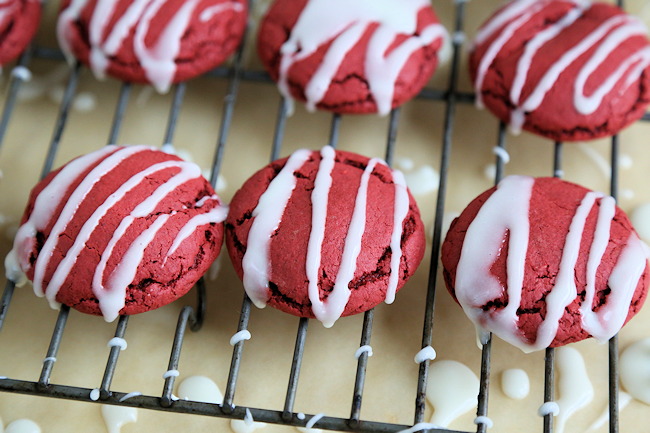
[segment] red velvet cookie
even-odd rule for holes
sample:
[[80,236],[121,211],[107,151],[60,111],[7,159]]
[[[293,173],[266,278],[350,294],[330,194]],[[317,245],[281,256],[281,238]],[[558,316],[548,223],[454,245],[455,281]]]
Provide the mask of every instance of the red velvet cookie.
[[146,83],[152,84],[159,92],[166,92],[172,84],[195,77],[217,66],[233,53],[242,39],[247,18],[247,2],[243,0],[158,0],[154,1],[100,0],[63,0],[57,26],[57,33],[60,46],[70,60],[76,58],[90,67],[99,78],[109,75],[127,82]]
[[0,65],[4,65],[13,60],[20,55],[35,35],[40,21],[41,13],[41,4],[39,0],[7,0],[0,3],[0,45]]
[[395,294],[415,271],[422,258],[425,244],[423,226],[416,203],[408,191],[401,173],[392,170],[380,160],[325,147],[321,151],[299,150],[289,157],[275,161],[253,175],[234,196],[226,223],[226,243],[231,259],[249,297],[259,307],[269,305],[295,316],[317,318],[328,328],[340,317],[367,311],[383,301],[391,304]]
[[318,0],[276,0],[261,22],[258,37],[258,53],[269,74],[276,81],[283,96],[305,101],[309,110],[317,108],[340,113],[387,113],[415,96],[424,86],[433,73],[438,63],[437,51],[441,48],[445,34],[428,0],[384,0],[373,2]]
[[514,0],[499,10],[481,27],[476,37],[469,65],[476,92],[478,106],[486,106],[516,133],[523,129],[559,141],[578,141],[613,135],[626,126],[642,117],[650,101],[650,43],[647,36],[647,30],[640,20],[628,15],[613,5],[579,0]]
[[646,247],[635,232],[623,211],[617,207],[613,198],[555,178],[537,178],[510,176],[472,201],[450,227],[441,251],[445,281],[449,290],[478,329],[489,331],[526,351],[555,347],[593,337],[605,341],[615,335],[640,309],[645,299],[650,281]]
[[135,314],[161,307],[184,295],[207,270],[220,251],[227,207],[222,206],[209,183],[203,178],[199,167],[156,149],[145,146],[108,146],[100,150],[77,158],[50,174],[33,189],[11,252],[7,260],[8,277],[16,281],[19,276],[10,274],[17,269],[22,270],[32,282],[37,295],[46,297],[54,308],[61,303],[88,314],[102,314],[107,321],[112,321],[120,314]]

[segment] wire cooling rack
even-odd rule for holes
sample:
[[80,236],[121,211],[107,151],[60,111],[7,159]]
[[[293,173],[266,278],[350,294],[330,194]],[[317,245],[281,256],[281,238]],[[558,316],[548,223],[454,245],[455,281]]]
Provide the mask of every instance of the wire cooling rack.
[[[120,316],[114,334],[116,343],[111,348],[99,389],[49,383],[70,312],[68,307],[62,306],[55,324],[39,378],[35,381],[0,378],[0,391],[181,413],[236,419],[244,419],[248,410],[256,421],[304,427],[313,415],[296,413],[294,408],[309,322],[308,318],[299,320],[283,411],[234,405],[235,396],[245,344],[243,340],[234,345],[223,403],[214,404],[174,399],[172,392],[176,376],[167,374],[161,395],[129,395],[111,388],[120,353],[120,340],[124,337],[129,321],[129,316]],[[444,103],[444,123],[441,154],[439,191],[437,197],[421,347],[425,348],[432,343],[436,292],[445,198],[447,191],[456,105],[473,103],[473,94],[458,91],[458,85],[465,16],[465,0],[456,0],[453,27],[450,31],[452,44],[451,66],[446,89],[424,89],[418,98]],[[241,81],[272,82],[264,72],[244,68],[242,59],[246,43],[242,43],[230,66],[219,68],[207,74],[228,83],[211,172],[212,185],[216,186],[230,132],[235,104]],[[369,353],[362,353],[358,359],[350,415],[346,418],[324,416],[318,420],[317,427],[321,429],[360,432],[400,432],[413,426],[363,420],[361,414]],[[19,88],[26,78],[22,71],[29,66],[33,58],[64,61],[59,51],[32,45],[19,59],[7,89],[4,109],[0,121],[0,149],[16,105]],[[168,364],[168,371],[177,371],[187,328],[197,332],[203,324],[206,306],[206,284],[201,280],[197,285],[197,306],[186,306],[180,311]],[[45,176],[52,168],[78,85],[81,66],[75,63],[71,68],[41,175]],[[609,343],[609,433],[618,433],[618,340],[615,336]],[[452,431],[433,428],[424,423],[429,360],[420,363],[412,425],[420,425],[419,431],[437,432]],[[490,338],[482,347],[477,417],[488,417],[488,410],[492,342]],[[116,143],[133,87],[127,83],[121,86],[106,144]],[[172,143],[187,84],[175,85],[163,143]],[[271,147],[271,161],[279,157],[286,127],[288,104],[282,99],[278,109]],[[554,401],[554,349],[547,349],[545,356],[544,402]],[[385,159],[390,164],[393,160],[400,110],[395,108],[390,114],[386,138]],[[616,198],[618,191],[618,154],[619,140],[616,136],[611,139],[611,194]],[[0,328],[4,323],[14,292],[14,284],[7,281],[0,303]],[[360,347],[370,344],[374,315],[372,310],[365,313],[362,324]],[[237,330],[247,330],[251,312],[251,300],[244,294]],[[338,144],[341,116],[334,114],[331,119],[328,144],[334,147]],[[562,176],[562,143],[557,142],[554,148],[553,176]],[[499,148],[506,149],[506,126],[501,123],[496,143]],[[504,158],[497,156],[495,183],[503,177]],[[553,432],[553,416],[545,415],[542,432]],[[483,433],[488,429],[487,422],[477,422],[476,432]],[[650,121],[649,113],[640,121]]]

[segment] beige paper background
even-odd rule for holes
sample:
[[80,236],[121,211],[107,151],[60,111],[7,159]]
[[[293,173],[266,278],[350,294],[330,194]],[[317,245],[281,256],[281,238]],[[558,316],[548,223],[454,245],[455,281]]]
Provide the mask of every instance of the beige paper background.
[[[420,346],[431,243],[419,272],[398,295],[394,304],[377,306],[362,414],[363,419],[412,424],[418,366],[412,360]],[[67,73],[60,63],[40,60],[29,65],[36,78],[28,87],[50,80],[40,96],[18,103],[0,155],[0,215],[0,256],[5,256],[30,189],[38,179],[59,106],[54,102]],[[325,329],[317,322],[310,322],[295,411],[348,417],[356,365],[353,355],[359,344],[362,316],[340,320],[332,329]],[[235,405],[282,410],[298,320],[271,309],[253,309],[249,329],[253,337],[245,346]],[[209,376],[224,390],[231,356],[230,338],[235,331],[244,291],[224,253],[218,278],[208,282],[209,301],[206,322],[199,334],[187,333],[178,379],[197,374]],[[535,413],[542,402],[543,353],[526,354],[498,340],[494,342],[489,411],[496,432],[541,431],[542,421]],[[274,85],[242,82],[222,171],[228,186],[220,194],[227,202],[248,176],[268,161],[279,97]],[[152,395],[160,394],[178,313],[185,303],[194,304],[193,294],[171,305],[130,319],[126,336],[129,346],[121,355],[112,389],[125,392],[138,391]],[[491,114],[462,103],[457,108],[446,211],[459,213],[470,199],[493,184],[483,173],[493,161],[498,126]],[[33,295],[30,287],[17,288],[4,328],[0,333],[0,375],[37,381],[57,313]],[[115,324],[72,311],[51,382],[92,388],[99,386]],[[227,83],[221,79],[196,79],[189,84],[174,143],[205,169],[211,164]],[[72,110],[54,166],[105,144],[120,85],[114,81],[98,82],[85,69],[77,92],[98,102],[93,111]],[[46,433],[104,431],[99,405],[0,393],[0,416],[6,424],[23,416],[37,421]],[[412,158],[417,168],[425,164],[438,168],[444,117],[444,103],[417,99],[402,108],[395,156]],[[440,283],[436,303],[433,345],[440,359],[459,360],[478,373],[481,353],[476,347],[473,328]],[[154,94],[144,87],[135,86],[118,143],[161,145],[171,96]],[[650,122],[636,124],[622,133],[621,153],[630,157],[633,166],[620,169],[621,206],[628,211],[649,200],[648,182]],[[588,361],[588,372],[596,391],[594,401],[568,421],[567,432],[583,432],[607,406],[607,346],[587,340],[574,345]],[[511,161],[506,167],[506,174],[552,175],[552,143],[523,133],[520,137],[507,136]],[[383,156],[388,120],[374,116],[343,117],[339,147],[372,156]],[[584,146],[607,160],[610,149],[607,139],[584,144],[568,144],[563,148],[566,178],[597,190],[608,191],[608,179],[584,150]],[[122,432],[229,431],[227,420],[140,410],[138,423],[124,426]],[[327,140],[331,116],[325,113],[307,114],[301,106],[288,121],[282,156],[300,147],[320,148]],[[524,368],[532,379],[531,394],[521,402],[505,398],[499,385],[501,371],[514,367]],[[621,432],[645,431],[650,408],[635,400],[621,414]],[[469,1],[465,25],[470,39],[478,26],[500,2],[495,0]],[[649,335],[650,311],[647,307],[620,334],[620,348]],[[57,2],[49,2],[47,17],[38,37],[41,44],[54,46],[52,24]],[[436,195],[432,193],[417,197],[427,229],[431,229]],[[448,30],[453,25],[453,1],[434,1],[434,6]],[[449,68],[446,64],[435,74],[430,87],[445,88]],[[451,428],[473,430],[472,411],[451,424]],[[645,0],[627,1],[630,11],[650,16]],[[464,59],[460,81],[462,90],[470,91]],[[295,428],[268,425],[263,432],[291,432]],[[255,53],[249,44],[245,63],[256,68]],[[2,75],[6,86],[10,70],[8,66]]]

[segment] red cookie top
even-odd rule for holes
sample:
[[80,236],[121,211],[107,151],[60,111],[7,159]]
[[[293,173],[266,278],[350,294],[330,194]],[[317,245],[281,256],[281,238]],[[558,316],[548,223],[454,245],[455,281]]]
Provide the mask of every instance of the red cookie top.
[[16,281],[19,276],[10,274],[20,268],[32,282],[36,294],[47,298],[53,307],[61,303],[90,314],[102,314],[107,321],[112,321],[120,314],[134,314],[154,309],[171,302],[186,293],[207,270],[220,251],[227,208],[221,205],[210,184],[203,178],[199,167],[156,149],[144,146],[108,146],[100,150],[77,158],[50,174],[33,189],[11,252],[8,257],[8,277]]
[[425,244],[423,226],[416,203],[408,191],[401,173],[392,170],[381,161],[342,151],[335,151],[329,146],[319,151],[299,150],[287,158],[275,161],[253,175],[234,196],[226,224],[226,242],[231,259],[251,300],[260,308],[268,304],[285,312],[302,317],[316,317],[329,328],[339,317],[367,311],[383,301],[392,302],[395,294],[415,271],[422,258]]
[[41,13],[41,4],[39,0],[5,0],[0,3],[0,47],[0,65],[4,65],[19,56],[34,36],[37,30],[40,21]]
[[606,342],[642,307],[650,282],[646,247],[637,235],[623,211],[615,205],[614,199],[559,179],[510,176],[472,201],[451,226],[442,247],[441,255],[447,287],[477,327],[491,332],[526,351],[555,347],[582,340],[590,336]]
[[57,34],[60,46],[69,59],[76,58],[90,67],[99,78],[110,75],[124,81],[151,84],[160,92],[166,92],[171,84],[195,77],[217,66],[235,51],[243,35],[247,17],[247,2],[243,0],[158,0],[152,1],[134,0],[63,0],[57,26]]
[[285,97],[306,101],[308,110],[317,108],[340,113],[386,113],[415,96],[424,86],[433,73],[438,63],[437,53],[443,42],[445,32],[427,0],[380,0],[371,2],[331,0],[276,0],[261,22],[258,37],[258,53],[263,63]]
[[579,0],[517,0],[509,3],[495,13],[479,30],[469,64],[477,95],[477,104],[487,106],[499,119],[509,124],[515,133],[523,129],[555,140],[566,141],[584,140],[613,135],[629,124],[642,117],[650,100],[650,44],[645,26],[637,19],[628,15],[613,5]]

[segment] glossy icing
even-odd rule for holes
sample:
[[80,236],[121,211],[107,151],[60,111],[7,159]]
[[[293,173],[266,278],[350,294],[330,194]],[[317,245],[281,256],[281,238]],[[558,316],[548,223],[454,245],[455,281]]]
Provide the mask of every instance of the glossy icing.
[[[599,193],[587,192],[575,212],[563,247],[559,270],[552,289],[545,299],[546,313],[544,320],[539,326],[534,344],[525,340],[517,327],[517,310],[521,304],[524,272],[530,232],[529,209],[535,179],[521,176],[509,176],[500,182],[496,190],[483,205],[469,227],[463,245],[456,275],[455,293],[460,304],[473,322],[527,352],[548,347],[555,337],[565,308],[579,295],[575,283],[575,268],[585,228],[586,219],[593,207],[598,203],[598,217],[593,239],[589,248],[587,271],[586,297],[580,308],[583,328],[597,339],[605,341],[615,335],[622,326],[627,316],[631,300],[647,264],[647,255],[644,245],[632,231],[608,279],[608,285],[611,289],[606,302],[598,311],[592,311],[592,302],[594,298],[596,273],[610,239],[610,228],[616,210],[614,200]],[[490,269],[501,248],[505,232],[509,232],[507,264],[507,293],[509,301],[506,307],[485,313],[481,307],[489,301],[500,297],[504,289]]]
[[[281,92],[287,98],[291,98],[288,82],[288,73],[294,64],[314,54],[322,46],[331,42],[322,61],[305,88],[305,94],[308,109],[313,110],[326,94],[337,72],[349,51],[358,43],[364,34],[373,23],[379,23],[370,38],[365,56],[365,77],[380,114],[386,114],[391,110],[395,84],[399,73],[412,54],[446,35],[443,27],[438,24],[432,24],[416,34],[418,12],[423,8],[431,6],[427,0],[360,0],[352,2],[344,0],[309,0],[302,11],[287,40],[281,48],[281,58],[278,84]],[[385,54],[398,35],[411,35],[395,49]]]
[[137,408],[125,406],[107,405],[102,405],[101,410],[108,433],[120,433],[121,429],[125,424],[137,422],[138,416]]
[[[133,35],[133,51],[147,78],[160,93],[167,92],[174,79],[177,67],[175,61],[180,51],[181,39],[187,30],[193,16],[198,14],[200,22],[209,22],[217,15],[227,10],[244,11],[244,6],[240,2],[226,1],[216,4],[194,0],[188,0],[173,14],[160,32],[152,26],[152,21],[168,7],[169,0],[134,0],[117,20],[108,28],[109,24],[115,13],[119,2],[114,0],[98,0],[93,8],[88,31],[90,46],[89,64],[92,70],[100,78],[105,77],[110,58],[118,53],[129,36]],[[74,60],[69,39],[70,29],[90,4],[90,0],[72,0],[68,6],[61,11],[57,25],[57,34],[60,46],[69,60]],[[155,42],[151,42],[152,35],[157,35]]]
[[[644,69],[650,66],[650,45],[634,52],[621,62],[617,69],[609,73],[596,89],[587,93],[585,89],[587,81],[596,74],[603,74],[602,70],[609,55],[616,50],[627,40],[633,37],[647,35],[647,29],[638,19],[628,15],[616,15],[606,20],[574,46],[567,47],[565,52],[537,79],[533,73],[535,57],[546,45],[563,36],[563,32],[581,18],[591,6],[591,2],[584,0],[566,0],[572,7],[559,19],[540,31],[528,41],[518,61],[509,96],[509,103],[516,108],[511,110],[510,127],[516,133],[520,131],[525,121],[525,115],[539,108],[548,92],[554,87],[563,71],[587,53],[589,57],[576,76],[573,87],[574,92],[570,99],[576,111],[583,115],[589,115],[597,110],[607,95],[622,81],[622,92],[639,79]],[[476,102],[479,107],[483,106],[482,95],[484,81],[488,70],[503,48],[517,35],[520,30],[531,18],[553,2],[553,0],[521,0],[513,1],[503,8],[478,32],[475,42],[475,46],[485,43],[492,38],[483,55],[478,66],[475,80]],[[527,92],[527,96],[522,97],[524,87],[534,89]]]
[[556,401],[560,409],[557,415],[557,420],[555,431],[558,433],[563,433],[568,419],[577,411],[585,407],[593,400],[594,394],[594,389],[589,378],[587,373],[584,359],[580,353],[576,349],[565,346],[556,349],[555,354],[556,365],[558,370],[558,389],[559,397]]
[[523,369],[510,369],[503,371],[501,377],[501,388],[504,394],[511,399],[520,400],[525,398],[528,396],[530,389],[530,380],[528,374]]
[[451,360],[443,360],[430,363],[426,395],[427,401],[435,408],[430,423],[443,428],[448,427],[451,422],[461,415],[472,409],[476,410],[479,387],[479,380],[475,373],[462,363]]
[[[343,312],[350,296],[349,284],[353,278],[365,228],[368,187],[371,174],[378,164],[385,165],[384,161],[374,158],[369,161],[361,176],[353,212],[347,232],[339,269],[335,279],[334,287],[325,300],[321,300],[318,286],[322,244],[325,237],[325,226],[330,189],[332,185],[332,172],[335,166],[335,150],[326,145],[320,152],[320,160],[311,197],[312,209],[311,228],[305,262],[305,269],[308,280],[308,291],[314,316],[327,327],[331,327]],[[286,163],[261,196],[252,214],[255,218],[249,230],[246,250],[242,262],[244,288],[254,304],[259,307],[264,307],[269,298],[269,252],[271,236],[279,226],[284,212],[297,182],[294,172],[300,169],[314,153],[308,150],[299,150],[291,155]],[[399,171],[392,171],[395,190],[395,204],[393,212],[393,229],[390,246],[392,252],[386,302],[392,302],[397,285],[402,254],[400,244],[404,221],[409,211],[409,197],[403,177]]]

